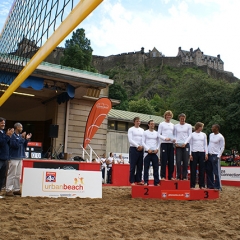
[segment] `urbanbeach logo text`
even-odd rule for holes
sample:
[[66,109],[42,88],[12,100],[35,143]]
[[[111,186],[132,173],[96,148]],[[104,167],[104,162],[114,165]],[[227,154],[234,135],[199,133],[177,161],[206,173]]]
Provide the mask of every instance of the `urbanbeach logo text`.
[[[45,175],[43,185],[43,191],[48,192],[83,192],[84,190],[84,179],[79,173],[77,177],[71,178],[73,179],[69,181],[59,182],[58,184],[57,180],[57,173],[55,172],[46,172]],[[60,176],[58,179],[59,180],[60,180]]]

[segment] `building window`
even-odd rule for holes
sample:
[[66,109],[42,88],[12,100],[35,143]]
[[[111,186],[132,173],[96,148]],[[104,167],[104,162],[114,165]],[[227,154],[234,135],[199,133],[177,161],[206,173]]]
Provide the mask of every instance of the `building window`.
[[108,120],[108,129],[115,130],[115,121],[111,120]]
[[130,127],[134,126],[134,123],[132,122],[128,122],[127,125],[127,129],[132,128]]
[[116,130],[121,131],[127,131],[127,123],[125,122],[116,122],[117,127]]

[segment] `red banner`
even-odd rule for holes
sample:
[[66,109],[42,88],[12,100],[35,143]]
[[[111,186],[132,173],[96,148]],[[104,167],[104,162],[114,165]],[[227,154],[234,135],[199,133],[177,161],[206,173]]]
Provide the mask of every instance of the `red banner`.
[[112,107],[112,104],[109,98],[100,98],[93,106],[89,114],[88,119],[86,123],[85,133],[84,135],[83,148],[85,149],[90,142],[93,137],[102,123],[105,118]]

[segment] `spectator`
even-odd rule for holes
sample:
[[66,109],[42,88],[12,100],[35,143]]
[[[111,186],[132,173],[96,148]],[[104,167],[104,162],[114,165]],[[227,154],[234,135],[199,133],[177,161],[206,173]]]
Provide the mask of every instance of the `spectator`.
[[124,164],[124,160],[121,154],[120,153],[118,163],[120,164]]
[[102,181],[105,182],[105,177],[106,165],[107,167],[106,162],[106,156],[105,152],[102,156],[102,158],[100,159],[102,174]]
[[112,164],[114,164],[114,161],[113,154],[111,151],[110,154],[106,162],[107,164],[107,183],[110,184],[112,183]]
[[4,131],[5,127],[5,122],[6,120],[4,118],[0,117],[0,191],[1,191],[6,179],[6,174],[8,167],[9,153],[9,149],[10,139],[14,132],[14,129],[12,128],[7,130],[6,132]]
[[10,140],[10,156],[9,167],[7,176],[6,187],[6,196],[8,196],[21,195],[20,184],[20,179],[22,167],[22,160],[25,156],[25,150],[27,146],[27,144],[30,140],[32,134],[30,133],[26,135],[26,132],[22,132],[23,128],[21,123],[15,123],[14,126],[14,132]]

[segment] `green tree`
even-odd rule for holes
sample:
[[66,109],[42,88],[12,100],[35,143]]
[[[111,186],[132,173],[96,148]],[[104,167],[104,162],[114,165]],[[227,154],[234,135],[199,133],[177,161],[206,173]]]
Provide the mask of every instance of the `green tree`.
[[231,104],[229,104],[226,108],[226,113],[227,111],[226,118],[226,123],[227,137],[229,141],[229,144],[227,144],[229,150],[230,149],[236,149],[240,150],[240,107],[239,109],[240,101],[240,84],[238,83],[237,83],[235,88],[230,96],[231,96]]
[[96,71],[92,66],[92,53],[93,51],[90,45],[90,40],[86,38],[85,34],[85,30],[81,28],[82,29],[77,29],[75,33],[73,30],[72,38],[68,40],[66,40],[65,45],[64,56],[60,59],[60,63],[65,66],[71,67],[83,70],[93,71],[96,72]]
[[129,102],[129,111],[134,112],[148,114],[154,114],[154,109],[146,98],[141,98],[143,99],[140,99],[136,101],[133,100]]
[[109,98],[120,100],[120,104],[117,105],[112,108],[122,110],[127,110],[128,108],[128,100],[126,90],[120,85],[115,83],[111,85],[110,84],[109,91]]
[[[233,99],[229,96],[232,96],[235,86],[224,81],[220,80],[216,80],[209,77],[207,78],[203,76],[198,79],[187,78],[182,81],[175,90],[173,95],[175,100],[172,105],[172,110],[173,108],[175,115],[184,112],[187,116],[187,121],[194,126],[197,121],[203,122],[205,126],[203,130],[205,132],[208,134],[211,132],[211,126],[215,123],[219,124],[221,128],[221,132],[224,136],[226,141],[226,147],[230,148],[233,143],[233,134],[231,133],[231,129],[234,127],[233,122],[229,118],[236,117],[235,113],[237,112],[237,106],[232,104]],[[240,121],[235,120],[236,126],[240,126]],[[234,137],[236,141],[240,141],[236,134]]]
[[211,120],[212,120],[212,116],[219,115],[224,120],[226,116],[226,107],[229,105],[230,101],[229,97],[232,91],[232,88],[229,83],[219,80],[215,80],[210,78],[206,78],[202,78],[196,79],[187,78],[183,81],[175,89],[173,94],[174,96],[174,101],[172,105],[172,108],[176,114],[183,112],[187,114],[187,121],[194,125],[198,121],[203,122],[206,127]]
[[170,107],[169,98],[165,97],[165,98],[160,97],[158,94],[155,94],[153,98],[149,100],[150,105],[153,107],[156,115],[163,116],[164,112],[168,110],[169,108],[170,110]]

